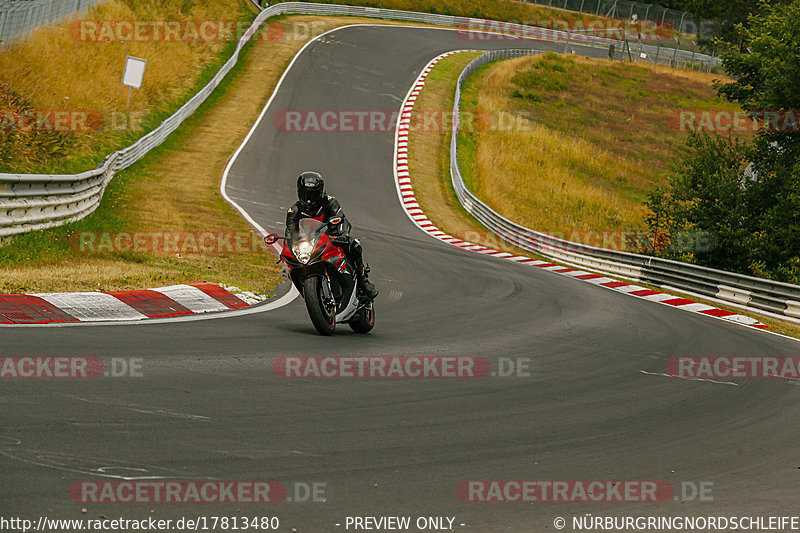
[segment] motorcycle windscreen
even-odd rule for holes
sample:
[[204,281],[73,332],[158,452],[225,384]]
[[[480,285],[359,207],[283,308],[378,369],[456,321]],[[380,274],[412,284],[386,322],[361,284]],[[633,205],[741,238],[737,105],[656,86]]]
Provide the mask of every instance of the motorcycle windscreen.
[[303,218],[298,223],[298,230],[292,234],[292,241],[294,242],[302,240],[314,241],[318,235],[316,232],[318,227],[323,224],[322,222],[311,218]]

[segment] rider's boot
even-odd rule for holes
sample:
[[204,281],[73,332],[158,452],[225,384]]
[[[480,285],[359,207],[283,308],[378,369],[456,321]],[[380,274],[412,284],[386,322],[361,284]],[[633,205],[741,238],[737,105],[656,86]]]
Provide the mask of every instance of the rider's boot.
[[370,270],[368,266],[363,264],[363,262],[358,262],[362,264],[357,265],[357,279],[358,287],[362,293],[366,295],[370,300],[374,300],[379,293],[375,286],[369,281],[368,274]]

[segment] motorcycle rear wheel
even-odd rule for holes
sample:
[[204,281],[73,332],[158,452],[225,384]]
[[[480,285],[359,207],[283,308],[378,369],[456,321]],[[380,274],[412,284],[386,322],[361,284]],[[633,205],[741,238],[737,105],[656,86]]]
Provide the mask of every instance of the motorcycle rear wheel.
[[369,304],[359,309],[354,316],[348,323],[348,324],[353,331],[357,333],[364,334],[368,333],[373,329],[375,322],[374,307],[372,301]]

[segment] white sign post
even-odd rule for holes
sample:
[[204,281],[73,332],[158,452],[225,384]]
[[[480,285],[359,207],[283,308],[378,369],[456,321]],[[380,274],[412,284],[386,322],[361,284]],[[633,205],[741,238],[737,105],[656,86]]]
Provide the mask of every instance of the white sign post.
[[127,106],[129,107],[132,89],[132,88],[136,87],[137,89],[141,88],[146,64],[146,60],[127,55],[126,59],[122,82],[129,87]]

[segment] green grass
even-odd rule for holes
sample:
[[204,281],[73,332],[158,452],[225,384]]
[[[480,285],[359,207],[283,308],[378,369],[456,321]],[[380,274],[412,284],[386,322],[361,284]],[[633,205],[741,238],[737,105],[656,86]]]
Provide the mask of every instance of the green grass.
[[[474,72],[473,75],[467,78],[462,86],[462,99],[461,110],[473,110],[477,109],[477,92],[473,90],[475,86],[476,79],[480,76],[482,72],[489,68],[489,65],[483,65]],[[456,141],[460,160],[472,161],[475,157],[476,143],[475,136],[468,133],[464,128],[460,128]],[[465,165],[461,170],[462,178],[468,189],[472,189],[474,185],[474,168],[470,165]],[[441,75],[445,76],[451,75],[446,69]],[[432,72],[430,76],[433,77],[433,73],[441,67],[437,66],[437,69]],[[434,77],[432,81],[435,83],[439,80]]]

